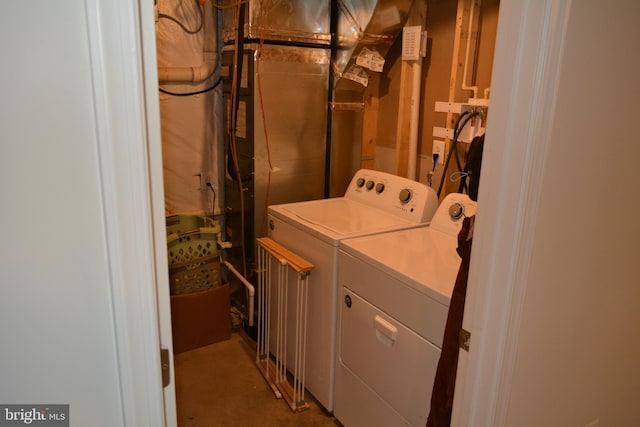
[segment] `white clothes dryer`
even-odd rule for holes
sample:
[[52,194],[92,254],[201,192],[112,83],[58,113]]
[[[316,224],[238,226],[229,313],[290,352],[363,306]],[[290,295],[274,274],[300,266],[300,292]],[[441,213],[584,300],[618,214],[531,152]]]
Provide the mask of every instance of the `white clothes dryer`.
[[340,301],[334,415],[346,427],[358,427],[425,426],[429,411],[431,393],[443,338],[449,303],[461,261],[457,251],[457,236],[462,226],[463,217],[475,214],[476,204],[466,195],[454,193],[447,196],[440,205],[429,227],[387,233],[344,240],[339,253],[339,273]]
[[[314,264],[315,268],[308,279],[307,338],[305,357],[305,387],[327,411],[333,412],[338,288],[337,284],[339,244],[343,239],[423,226],[429,223],[437,208],[438,202],[435,191],[422,183],[382,172],[363,169],[355,174],[343,197],[276,205],[268,207],[268,236],[286,248]],[[287,346],[286,356],[288,360],[294,360],[292,339]],[[294,321],[287,321],[287,332],[289,336],[294,335]],[[288,306],[291,313],[295,309],[292,297]]]

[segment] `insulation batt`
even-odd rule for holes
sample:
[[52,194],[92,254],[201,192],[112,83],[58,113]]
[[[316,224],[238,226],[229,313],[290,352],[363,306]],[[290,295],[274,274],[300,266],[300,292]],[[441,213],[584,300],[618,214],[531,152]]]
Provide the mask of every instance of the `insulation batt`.
[[[164,176],[165,206],[167,213],[188,213],[195,214],[210,213],[214,193],[209,189],[200,187],[200,178],[198,174],[207,173],[216,192],[216,205],[220,206],[221,195],[219,190],[222,180],[218,171],[224,170],[219,165],[222,157],[221,130],[222,114],[221,88],[206,93],[192,96],[173,96],[159,92],[162,136]],[[162,17],[156,24],[157,57],[159,67],[186,67],[199,66],[203,61],[203,31],[193,34],[189,34],[173,21]],[[200,24],[201,16],[196,7],[197,1],[157,0],[158,13],[171,16],[182,23],[186,28],[196,30]],[[168,91],[178,93],[188,93],[203,90],[213,85],[220,76],[217,70],[210,78],[201,83],[176,83],[162,84],[160,87]]]

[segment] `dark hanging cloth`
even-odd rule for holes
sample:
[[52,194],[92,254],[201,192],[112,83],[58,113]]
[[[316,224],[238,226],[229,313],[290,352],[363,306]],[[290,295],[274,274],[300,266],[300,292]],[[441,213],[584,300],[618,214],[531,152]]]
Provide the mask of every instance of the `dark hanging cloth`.
[[438,364],[431,399],[431,407],[426,426],[431,427],[449,427],[451,422],[452,409],[459,351],[459,336],[462,328],[462,324],[466,293],[475,216],[464,218],[462,228],[458,235],[458,246],[457,251],[461,258],[461,263],[454,287],[450,303],[443,341],[441,354]]
[[[484,133],[483,135],[475,137],[470,144],[466,159],[465,165],[458,190],[459,193],[466,191],[472,200],[477,201],[478,191],[480,176],[484,143]],[[469,181],[467,186],[467,176]]]

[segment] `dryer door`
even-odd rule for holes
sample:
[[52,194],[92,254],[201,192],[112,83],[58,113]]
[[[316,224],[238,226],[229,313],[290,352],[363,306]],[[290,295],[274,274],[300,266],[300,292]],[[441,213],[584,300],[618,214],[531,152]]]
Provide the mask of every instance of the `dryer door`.
[[[369,391],[378,395],[404,419],[414,426],[425,425],[430,405],[431,391],[440,354],[440,350],[395,319],[389,316],[348,288],[342,287],[342,294],[339,339],[339,362],[361,381],[366,384]],[[368,408],[375,413],[377,407]],[[357,401],[357,396],[351,396]]]

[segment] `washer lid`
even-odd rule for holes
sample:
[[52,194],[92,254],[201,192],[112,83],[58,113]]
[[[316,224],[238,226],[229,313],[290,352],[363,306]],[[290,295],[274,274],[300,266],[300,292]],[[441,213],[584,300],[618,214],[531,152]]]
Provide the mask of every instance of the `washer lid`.
[[269,213],[273,214],[286,221],[317,235],[337,241],[345,238],[413,227],[417,225],[410,221],[358,202],[341,197],[270,206]]
[[407,284],[419,292],[423,293],[448,307],[459,268],[461,260],[456,250],[458,242],[456,237],[428,227],[422,227],[409,230],[398,231],[382,234],[348,239],[341,242],[341,249],[347,253]]

